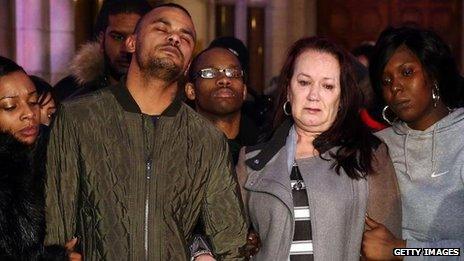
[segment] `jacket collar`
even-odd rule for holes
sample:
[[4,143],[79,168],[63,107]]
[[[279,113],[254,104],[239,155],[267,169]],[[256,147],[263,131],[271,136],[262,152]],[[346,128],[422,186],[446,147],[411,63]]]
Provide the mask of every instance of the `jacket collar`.
[[293,120],[289,118],[283,122],[281,126],[277,129],[272,137],[268,142],[254,146],[246,147],[246,153],[256,150],[260,150],[260,152],[255,156],[245,161],[246,165],[250,167],[251,169],[256,170],[261,170],[273,157],[281,148],[285,146],[287,137],[289,133],[289,131],[293,124]]
[[[126,77],[123,77],[118,84],[113,85],[109,88],[111,92],[122,107],[125,111],[135,113],[142,114],[142,113],[140,108],[127,88],[125,84],[126,80]],[[162,112],[161,116],[173,117],[177,114],[182,104],[181,98],[178,96],[176,96],[172,103]]]
[[[282,201],[287,207],[292,214],[293,212],[293,208],[292,195],[290,187],[290,173],[288,173],[287,164],[287,148],[284,146],[278,150],[272,158],[266,165],[264,171],[258,170],[252,170],[249,174],[248,179],[244,186],[247,190],[267,193],[274,196]],[[249,160],[257,159],[255,157],[251,157]]]

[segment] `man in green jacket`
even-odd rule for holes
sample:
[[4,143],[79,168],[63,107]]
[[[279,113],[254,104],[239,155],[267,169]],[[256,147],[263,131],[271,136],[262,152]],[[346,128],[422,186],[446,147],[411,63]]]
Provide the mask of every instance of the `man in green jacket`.
[[189,258],[188,244],[192,237],[191,232],[200,215],[217,260],[242,260],[242,249],[246,242],[247,228],[236,182],[230,160],[228,145],[222,133],[177,98],[177,82],[189,66],[195,42],[196,34],[190,15],[183,7],[173,4],[166,4],[155,8],[140,20],[133,35],[126,42],[128,50],[133,54],[127,77],[119,84],[63,104],[53,125],[48,150],[46,193],[47,242],[63,244],[74,236],[79,236],[83,257],[87,260],[185,260]]

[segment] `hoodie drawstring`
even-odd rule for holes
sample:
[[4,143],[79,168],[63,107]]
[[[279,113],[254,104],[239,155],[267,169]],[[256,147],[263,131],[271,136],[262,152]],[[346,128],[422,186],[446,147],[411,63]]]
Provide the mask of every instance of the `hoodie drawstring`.
[[405,160],[405,172],[408,176],[409,175],[408,170],[408,159],[407,144],[410,132],[408,131],[407,131],[404,142],[404,147],[403,145],[404,150]]
[[[436,146],[436,135],[437,131],[439,128],[439,123],[434,127],[432,135],[432,149],[431,153],[432,171],[432,176],[436,171]],[[405,136],[403,148],[404,149],[405,167],[405,173],[409,175],[411,177],[408,172],[409,169],[408,164],[408,155],[407,144],[409,139],[410,133],[408,130]]]
[[436,140],[435,135],[436,137],[436,133],[439,128],[439,124],[438,122],[434,128],[432,136],[432,159],[431,157],[432,165],[432,175],[434,175],[436,170],[436,161],[435,154]]

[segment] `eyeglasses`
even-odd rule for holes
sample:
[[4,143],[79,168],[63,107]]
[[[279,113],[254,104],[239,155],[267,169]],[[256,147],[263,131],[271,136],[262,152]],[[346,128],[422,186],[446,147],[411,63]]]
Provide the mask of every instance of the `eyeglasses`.
[[224,74],[227,78],[238,78],[243,77],[243,71],[238,69],[232,68],[219,69],[213,68],[206,68],[201,70],[195,74],[194,79],[196,79],[200,77],[204,79],[213,79],[219,76],[220,73]]

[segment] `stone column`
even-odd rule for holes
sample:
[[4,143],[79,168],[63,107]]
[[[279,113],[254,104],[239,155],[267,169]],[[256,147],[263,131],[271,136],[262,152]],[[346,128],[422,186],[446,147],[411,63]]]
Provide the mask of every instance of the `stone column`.
[[66,0],[49,0],[50,6],[50,69],[51,77],[50,82],[54,84],[69,73],[67,70],[69,63],[75,52],[75,42],[74,33],[75,27],[74,20],[74,1]]
[[247,0],[236,0],[235,3],[235,37],[239,39],[244,43],[247,43],[247,28],[248,12]]
[[288,31],[289,35],[288,36],[289,46],[294,42],[299,39],[305,36],[311,36],[316,34],[316,25],[317,17],[316,19],[317,12],[315,4],[316,4],[316,0],[290,0],[289,3],[289,10],[291,14],[288,18]]
[[208,24],[206,40],[207,44],[209,45],[210,42],[216,38],[216,26],[215,22],[216,16],[216,1],[214,0],[209,0],[207,4],[207,14]]
[[16,51],[16,61],[25,69],[27,73],[42,77],[46,80],[50,81],[49,60],[50,53],[49,42],[49,2],[46,0],[15,0],[15,11]]
[[269,0],[266,7],[265,14],[266,29],[265,30],[265,69],[264,67],[265,75],[265,82],[264,86],[267,86],[271,78],[279,74],[288,46],[288,1],[276,0]]
[[290,0],[288,4],[289,13],[288,20],[288,41],[289,45],[294,42],[298,39],[305,34],[305,23],[306,15],[305,4],[305,0]]
[[174,2],[181,5],[189,11],[193,20],[197,35],[197,42],[196,51],[202,50],[202,49],[206,48],[209,43],[208,31],[209,31],[208,23],[210,20],[208,16],[209,12],[208,13],[209,3],[207,0],[175,0]]
[[317,34],[317,0],[306,0],[305,11],[305,18],[306,16],[305,23],[305,35],[309,36],[313,36]]
[[275,0],[268,0],[266,8],[266,21],[265,44],[265,86],[267,86],[271,78],[278,75],[287,53],[288,49],[294,42],[302,37],[315,35],[317,28],[317,0],[289,0],[285,1]]

